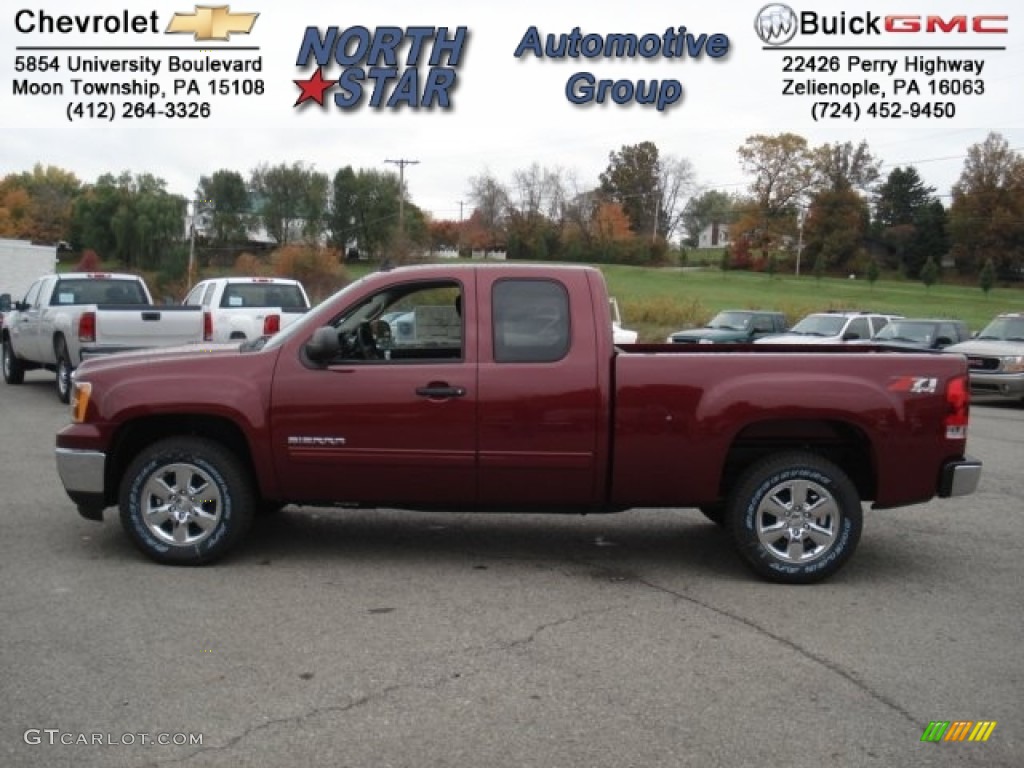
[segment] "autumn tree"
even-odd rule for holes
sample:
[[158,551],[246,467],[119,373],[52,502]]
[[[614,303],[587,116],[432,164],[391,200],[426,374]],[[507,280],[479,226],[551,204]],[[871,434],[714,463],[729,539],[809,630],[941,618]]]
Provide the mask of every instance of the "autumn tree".
[[816,194],[809,205],[804,225],[803,242],[805,255],[815,263],[821,257],[824,268],[844,270],[854,264],[862,249],[869,222],[869,211],[867,203],[853,188],[848,186],[843,189],[836,190],[829,188]]
[[741,165],[745,173],[754,177],[749,189],[755,205],[741,212],[731,231],[739,239],[745,239],[765,254],[796,233],[797,211],[816,180],[815,157],[803,137],[790,133],[771,135],[751,135],[738,150]]
[[1005,138],[996,133],[990,133],[985,141],[969,148],[962,173],[952,189],[952,203],[949,214],[949,229],[954,260],[961,273],[975,272],[991,258],[997,277],[1012,277],[1024,273],[1024,160],[1019,153],[1010,148]]
[[[470,179],[469,199],[475,209],[472,215],[475,245],[476,248],[493,247],[505,243],[507,232],[506,226],[510,205],[510,196],[508,190],[490,171],[486,170],[480,174]],[[484,236],[481,243],[478,236],[482,230]]]
[[81,183],[74,174],[56,167],[36,164],[31,171],[7,176],[0,183],[0,236],[51,243],[67,240],[70,235],[73,202],[81,190]]
[[506,225],[508,253],[510,257],[545,259],[556,254],[560,246],[561,226],[566,194],[560,169],[544,168],[535,163],[528,168],[514,171]]
[[610,151],[608,167],[600,175],[600,191],[607,199],[620,204],[629,221],[631,231],[635,234],[644,234],[651,236],[655,235],[661,200],[659,189],[660,169],[658,147],[653,143],[649,141],[634,145],[625,145],[618,151]]
[[869,191],[879,178],[880,161],[873,157],[865,140],[854,146],[852,142],[825,144],[812,150],[811,154],[815,177],[814,182],[819,189],[839,192],[848,189],[858,190],[865,193]]

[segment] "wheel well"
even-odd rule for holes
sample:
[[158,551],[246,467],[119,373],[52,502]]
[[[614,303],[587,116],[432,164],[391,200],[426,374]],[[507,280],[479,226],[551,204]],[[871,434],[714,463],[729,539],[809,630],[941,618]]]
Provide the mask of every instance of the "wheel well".
[[153,416],[136,419],[123,426],[115,436],[111,452],[112,460],[107,463],[105,487],[107,491],[105,501],[109,504],[117,504],[121,480],[128,466],[137,454],[150,445],[162,439],[174,436],[188,436],[203,437],[220,443],[240,458],[255,484],[256,475],[250,449],[244,434],[237,424],[226,418],[200,414],[177,414],[164,416]]
[[754,463],[766,456],[792,450],[801,450],[813,453],[831,461],[842,469],[854,484],[862,501],[875,498],[877,481],[870,441],[862,430],[848,423],[835,421],[762,421],[746,428],[738,434],[727,455],[719,487],[720,497],[726,498],[742,473]]
[[57,355],[62,345],[66,348],[66,342],[62,331],[54,334],[52,341],[52,345],[55,356]]

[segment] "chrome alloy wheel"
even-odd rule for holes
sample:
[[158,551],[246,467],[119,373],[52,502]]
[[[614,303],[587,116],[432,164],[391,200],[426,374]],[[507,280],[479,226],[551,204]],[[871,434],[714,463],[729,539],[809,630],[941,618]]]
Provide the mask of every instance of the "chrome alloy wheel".
[[223,501],[217,485],[208,473],[196,465],[184,462],[161,465],[144,483],[142,491],[142,517],[147,528],[156,538],[174,546],[192,546],[200,543],[214,531],[221,519],[223,511]]
[[756,531],[760,543],[781,561],[796,564],[806,563],[822,557],[835,544],[841,525],[842,513],[834,497],[822,485],[805,479],[792,479],[779,483],[764,495],[756,511]]

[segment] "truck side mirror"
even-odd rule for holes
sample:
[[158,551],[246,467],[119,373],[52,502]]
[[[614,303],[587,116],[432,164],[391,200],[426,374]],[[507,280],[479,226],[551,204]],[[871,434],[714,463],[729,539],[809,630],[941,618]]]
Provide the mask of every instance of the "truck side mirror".
[[951,338],[944,336],[938,336],[935,342],[935,346],[938,348],[942,348],[948,346],[950,346],[953,342]]
[[341,349],[337,328],[325,326],[316,329],[310,339],[305,345],[304,349],[308,358],[315,363],[326,363],[338,355]]
[[0,294],[0,312],[9,312],[11,309],[11,296],[9,293]]

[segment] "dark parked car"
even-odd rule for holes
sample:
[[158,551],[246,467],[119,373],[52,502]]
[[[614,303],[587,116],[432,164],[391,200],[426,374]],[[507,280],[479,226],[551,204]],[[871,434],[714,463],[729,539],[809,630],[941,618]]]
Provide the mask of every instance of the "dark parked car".
[[679,331],[672,334],[666,339],[670,343],[747,343],[766,336],[785,332],[788,326],[784,315],[780,312],[752,310],[727,310],[719,313],[703,327]]
[[892,320],[871,338],[872,343],[895,347],[930,350],[938,350],[966,340],[970,337],[968,327],[963,321],[946,319],[907,318]]

